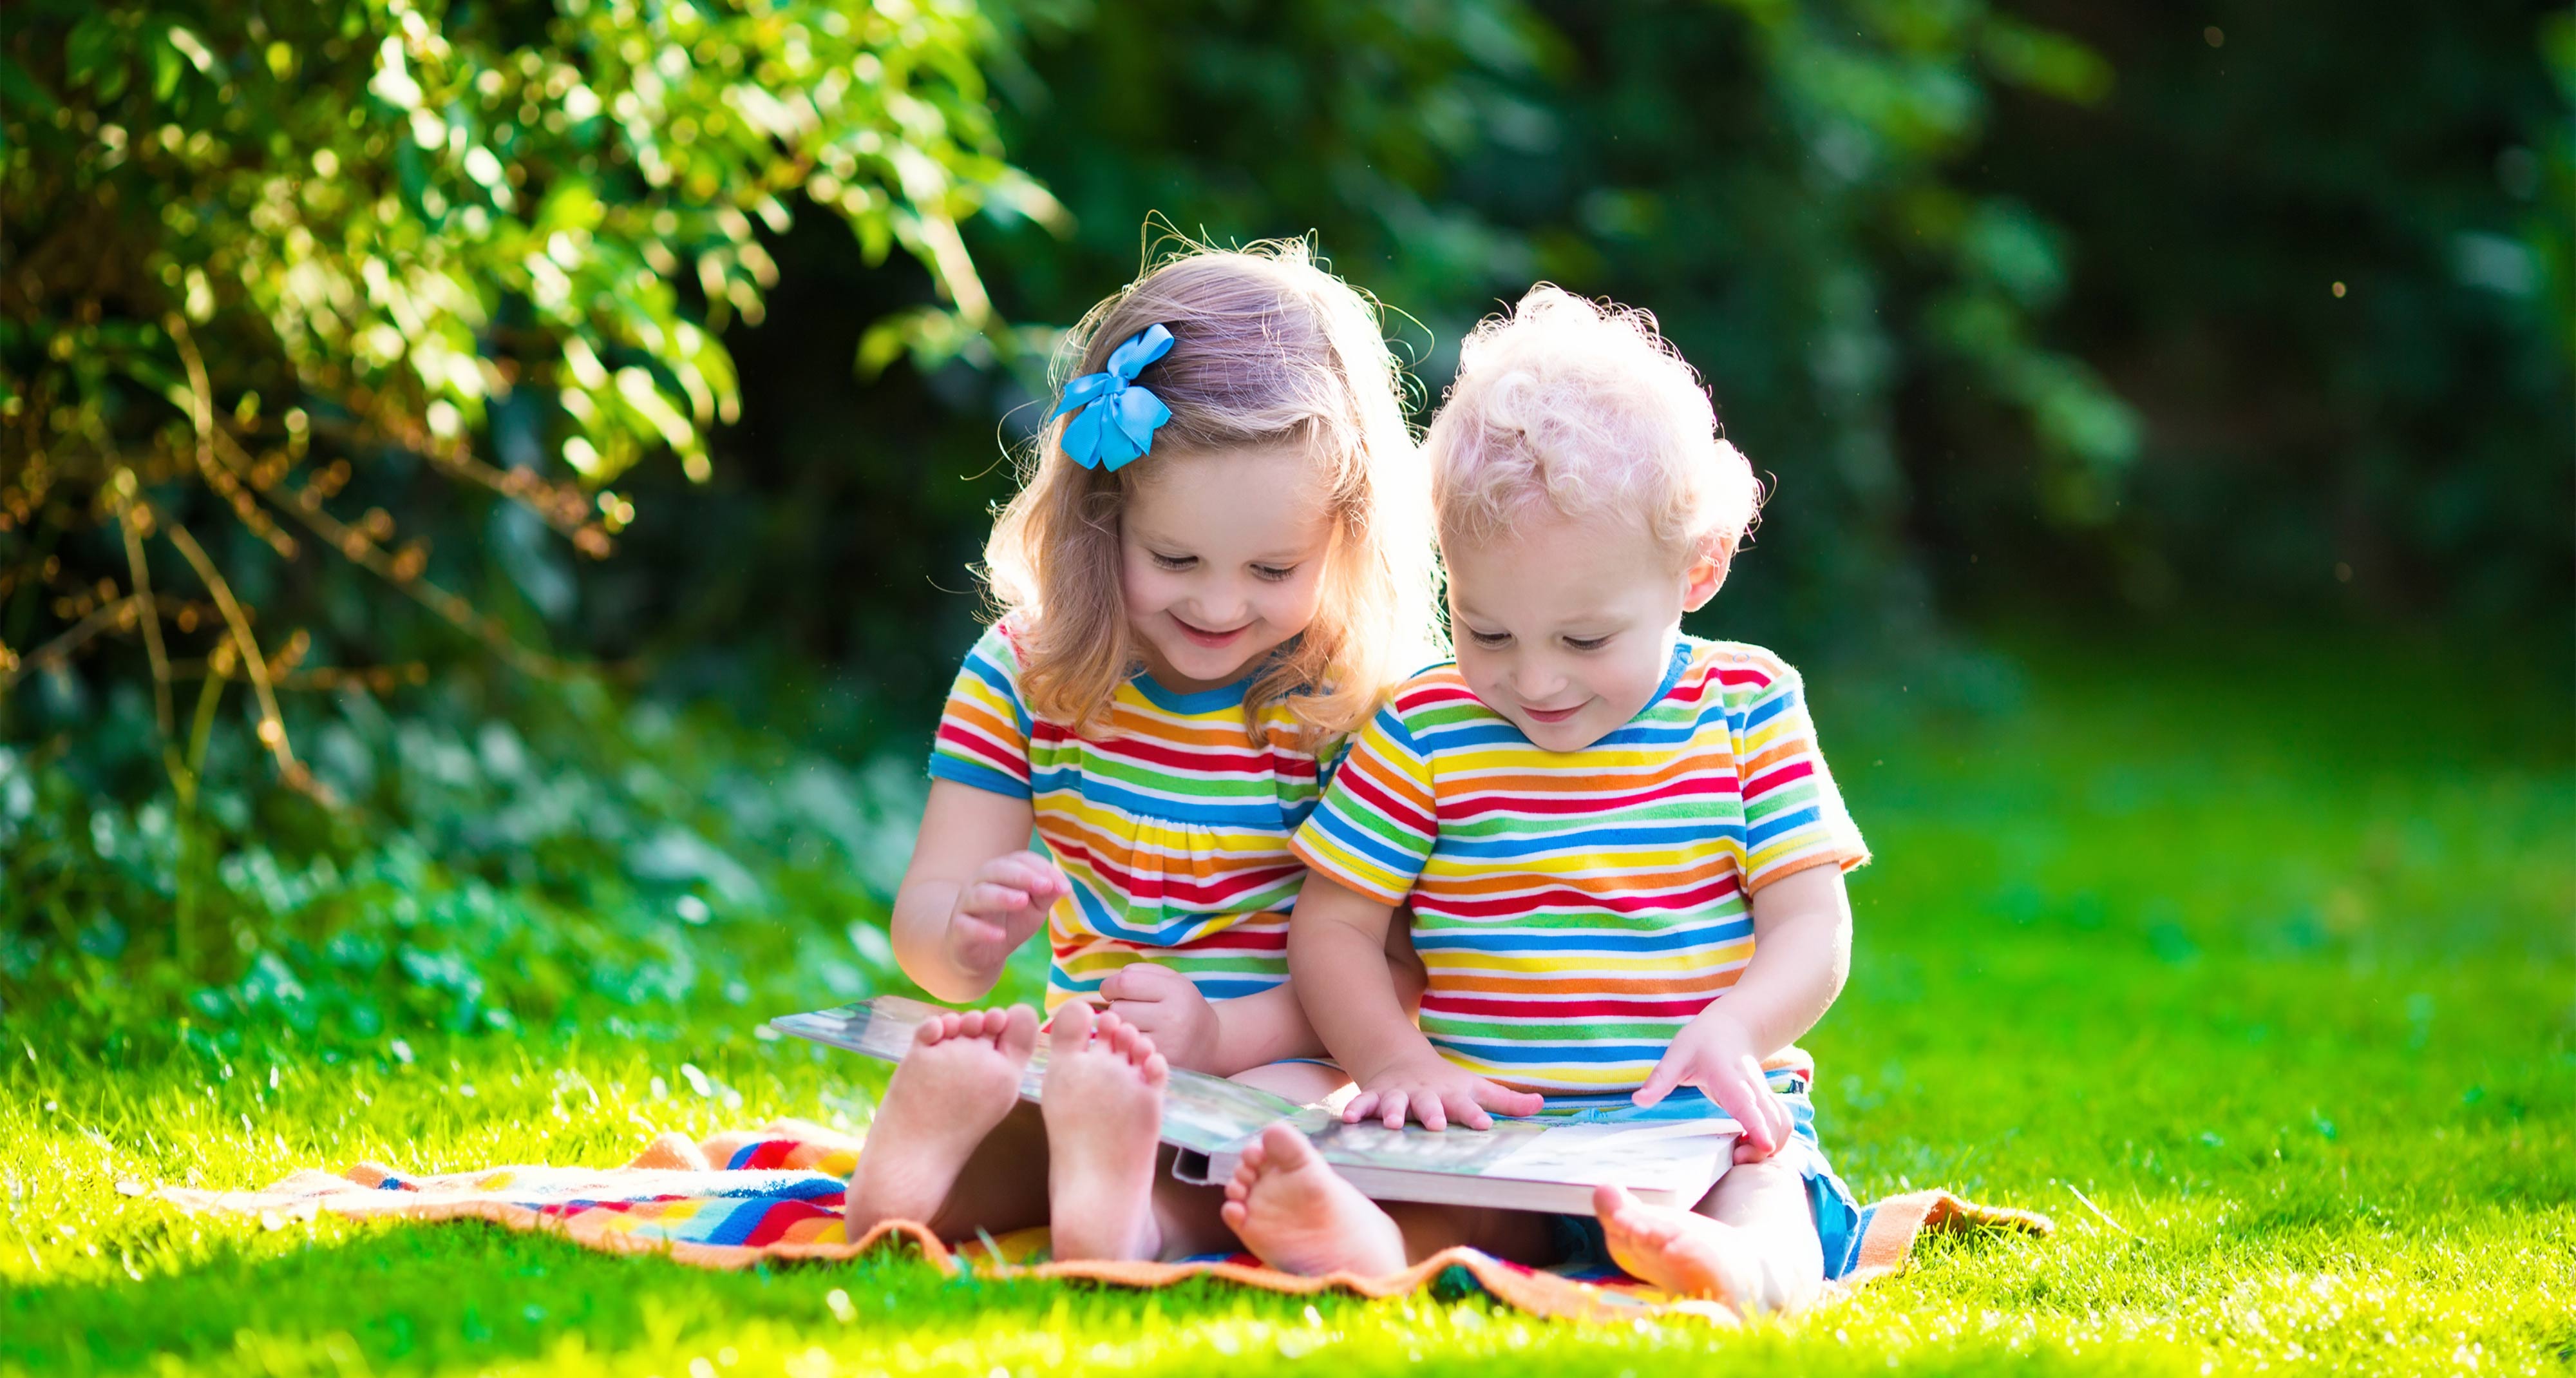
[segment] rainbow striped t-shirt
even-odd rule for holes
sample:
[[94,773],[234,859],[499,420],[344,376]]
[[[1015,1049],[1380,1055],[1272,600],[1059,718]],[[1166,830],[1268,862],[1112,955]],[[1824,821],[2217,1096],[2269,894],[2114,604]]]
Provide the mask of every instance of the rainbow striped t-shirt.
[[[1411,903],[1413,942],[1429,973],[1419,1026],[1443,1056],[1507,1087],[1543,1094],[1552,1110],[1625,1103],[1683,1026],[1735,982],[1755,950],[1748,896],[1771,880],[1814,865],[1861,866],[1869,855],[1819,752],[1796,672],[1756,646],[1680,638],[1661,689],[1629,723],[1578,752],[1547,752],[1471,693],[1453,662],[1410,678],[1358,738],[1321,806],[1295,838],[1295,852],[1318,874],[1391,904]],[[1811,1074],[1802,1052],[1772,1059],[1775,1087]]]
[[1103,726],[1084,737],[1069,724],[1031,714],[1021,691],[1019,659],[1008,622],[988,630],[968,654],[947,699],[928,766],[930,776],[1032,801],[1038,836],[1071,881],[1072,891],[1050,914],[1051,963],[1046,1008],[1095,993],[1109,972],[1140,959],[1165,964],[1187,976],[1211,1001],[1241,997],[1284,983],[1286,918],[1306,873],[1288,840],[1314,809],[1342,738],[1301,749],[1296,719],[1275,702],[1258,712],[1258,746],[1247,731],[1246,680],[1198,693],[1174,693],[1141,672],[1119,688]]

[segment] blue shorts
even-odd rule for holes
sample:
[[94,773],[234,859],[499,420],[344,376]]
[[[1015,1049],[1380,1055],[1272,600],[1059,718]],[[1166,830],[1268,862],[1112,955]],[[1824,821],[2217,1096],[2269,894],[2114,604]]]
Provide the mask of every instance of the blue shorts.
[[[1770,1160],[1799,1171],[1821,1245],[1824,1276],[1829,1280],[1846,1276],[1857,1264],[1861,1211],[1857,1201],[1822,1150],[1814,1127],[1815,1111],[1804,1084],[1793,1090],[1772,1092],[1793,1112],[1793,1138]],[[1565,1123],[1623,1123],[1664,1121],[1721,1116],[1725,1113],[1694,1088],[1681,1088],[1654,1106],[1642,1108],[1626,1103],[1593,1105],[1544,1114],[1546,1120]],[[1600,1222],[1590,1215],[1551,1215],[1551,1233],[1562,1263],[1580,1270],[1615,1269]]]

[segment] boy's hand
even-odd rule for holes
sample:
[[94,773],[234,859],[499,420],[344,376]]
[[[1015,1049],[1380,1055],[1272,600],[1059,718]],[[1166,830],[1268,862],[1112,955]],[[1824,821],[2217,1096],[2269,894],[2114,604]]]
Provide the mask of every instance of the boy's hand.
[[1631,1100],[1641,1108],[1657,1104],[1678,1086],[1695,1086],[1740,1123],[1744,1132],[1736,1148],[1736,1162],[1749,1162],[1769,1158],[1787,1143],[1794,1124],[1789,1108],[1771,1092],[1748,1033],[1713,1006],[1686,1025]]
[[1443,1131],[1452,1120],[1465,1127],[1480,1130],[1491,1129],[1491,1111],[1509,1115],[1533,1115],[1543,1109],[1543,1098],[1535,1094],[1511,1091],[1428,1052],[1425,1057],[1403,1061],[1363,1081],[1360,1093],[1345,1106],[1342,1118],[1348,1124],[1375,1117],[1388,1129],[1400,1129],[1410,1115],[1432,1131]]
[[1043,925],[1053,905],[1071,892],[1070,883],[1052,860],[1032,852],[1023,851],[1000,856],[977,867],[960,889],[945,936],[947,956],[960,967],[978,973],[996,972],[1012,953]]
[[1159,964],[1140,962],[1121,967],[1106,977],[1098,991],[1113,1013],[1146,1034],[1171,1066],[1217,1074],[1220,1024],[1214,1007],[1185,975]]

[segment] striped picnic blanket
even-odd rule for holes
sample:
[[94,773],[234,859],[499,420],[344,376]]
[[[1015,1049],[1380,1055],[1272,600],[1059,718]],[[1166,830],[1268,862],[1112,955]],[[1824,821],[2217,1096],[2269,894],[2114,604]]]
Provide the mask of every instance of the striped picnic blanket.
[[[337,1173],[305,1170],[255,1192],[164,1187],[158,1195],[188,1209],[291,1218],[326,1212],[347,1218],[482,1219],[520,1230],[558,1234],[587,1247],[612,1252],[652,1252],[695,1267],[738,1268],[765,1260],[845,1260],[879,1247],[908,1247],[942,1271],[1100,1282],[1151,1289],[1204,1275],[1287,1294],[1342,1289],[1368,1297],[1402,1296],[1433,1286],[1473,1286],[1533,1314],[1575,1320],[1623,1320],[1689,1314],[1731,1323],[1735,1313],[1721,1304],[1661,1293],[1615,1270],[1530,1269],[1466,1249],[1451,1249],[1394,1275],[1305,1277],[1269,1270],[1248,1254],[1160,1263],[1048,1261],[1043,1228],[952,1248],[916,1224],[888,1223],[855,1240],[846,1238],[841,1213],[845,1183],[862,1147],[859,1138],[807,1123],[784,1119],[757,1130],[728,1133],[700,1142],[665,1133],[623,1168],[512,1166],[417,1176],[365,1162]],[[1864,1209],[1858,1269],[1837,1290],[1901,1269],[1926,1230],[1997,1227],[2044,1235],[2054,1228],[2044,1215],[1965,1202],[1946,1192],[1924,1191],[1884,1199]]]

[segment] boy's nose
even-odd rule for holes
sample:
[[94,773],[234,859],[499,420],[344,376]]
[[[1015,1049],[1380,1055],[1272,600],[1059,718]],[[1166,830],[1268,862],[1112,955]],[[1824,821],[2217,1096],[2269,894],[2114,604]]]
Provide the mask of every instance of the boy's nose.
[[1538,664],[1518,666],[1512,676],[1511,688],[1526,701],[1544,702],[1555,697],[1566,687],[1567,679],[1561,670],[1549,665]]

